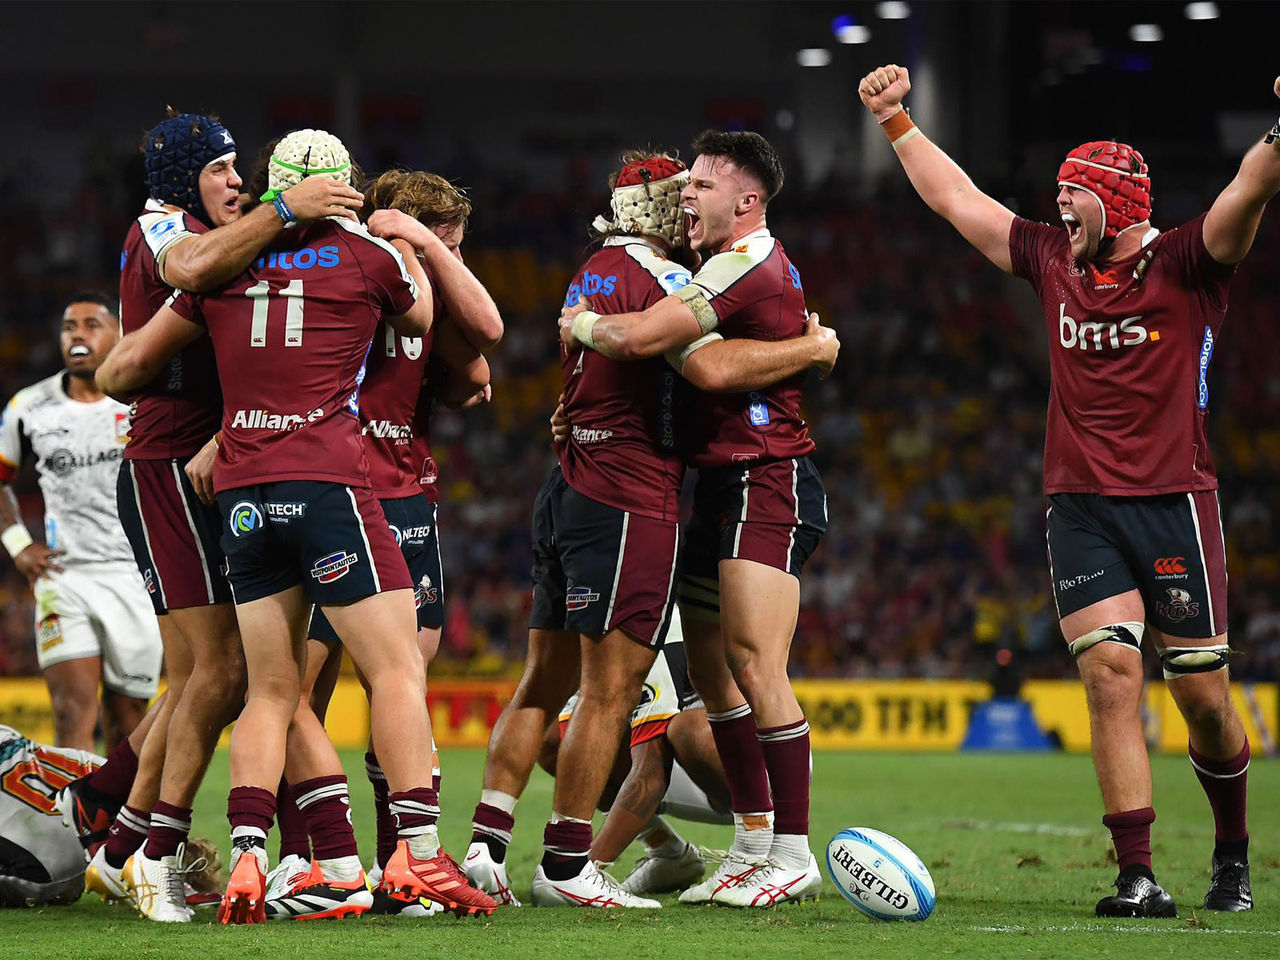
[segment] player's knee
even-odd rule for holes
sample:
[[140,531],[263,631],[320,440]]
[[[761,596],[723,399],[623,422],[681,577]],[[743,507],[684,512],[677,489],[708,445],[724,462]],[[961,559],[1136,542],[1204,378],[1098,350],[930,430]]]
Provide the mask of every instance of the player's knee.
[[98,709],[97,690],[65,685],[51,691],[52,707],[60,727],[76,728],[93,724],[97,717]]
[[728,663],[736,684],[749,701],[757,694],[773,689],[778,683],[788,683],[785,660],[764,654],[757,650],[737,645],[730,645],[728,649]]
[[1141,697],[1143,682],[1142,660],[1140,656],[1117,647],[1110,649],[1099,647],[1077,661],[1090,709],[1095,713],[1104,713],[1116,709],[1135,707]]

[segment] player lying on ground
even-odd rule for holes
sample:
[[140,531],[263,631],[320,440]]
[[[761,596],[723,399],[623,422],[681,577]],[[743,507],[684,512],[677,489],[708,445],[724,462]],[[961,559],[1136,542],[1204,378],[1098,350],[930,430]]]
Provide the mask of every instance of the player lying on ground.
[[809,780],[809,727],[788,682],[787,665],[799,608],[799,573],[827,528],[826,495],[809,454],[816,448],[799,413],[806,366],[756,384],[700,383],[696,373],[710,350],[751,341],[784,341],[806,332],[807,314],[800,274],[766,226],[766,208],[784,184],[781,162],[771,145],[756,133],[707,131],[692,144],[697,156],[680,199],[690,249],[710,255],[686,286],[640,310],[568,304],[561,317],[562,340],[570,352],[586,347],[585,356],[632,359],[669,354],[686,379],[706,391],[688,400],[687,462],[699,471],[692,518],[684,539],[680,593],[691,679],[703,698],[733,798],[736,838],[714,876],[682,893],[681,902],[756,907],[815,897],[822,881],[808,844]]
[[1212,881],[1203,903],[1208,910],[1251,910],[1245,804],[1249,745],[1229,691],[1225,553],[1216,478],[1206,438],[1207,370],[1225,313],[1230,279],[1252,244],[1264,207],[1280,188],[1280,126],[1246,153],[1238,173],[1205,214],[1164,233],[1151,226],[1151,182],[1141,153],[1115,140],[1086,143],[1070,151],[1056,175],[1061,228],[1024,220],[976,188],[966,174],[913,123],[902,103],[911,85],[907,69],[891,64],[869,73],[859,84],[860,98],[878,119],[919,196],[1000,269],[1028,279],[1039,295],[1049,336],[1051,379],[1045,459],[1049,564],[1060,624],[1087,690],[1095,768],[1119,864],[1116,893],[1097,902],[1098,916],[1176,916],[1174,900],[1156,883],[1151,860],[1152,786],[1140,712],[1143,684],[1141,639],[1149,627],[1171,693],[1190,730],[1190,762],[1209,799],[1216,825]]
[[[574,427],[534,504],[534,595],[528,656],[520,686],[495,725],[486,762],[484,785],[467,862],[468,876],[513,901],[509,881],[496,879],[506,848],[485,838],[509,839],[516,799],[526,786],[546,727],[576,688],[580,697],[560,747],[552,815],[544,833],[544,857],[535,872],[531,898],[536,905],[659,907],[659,902],[630,894],[591,864],[592,816],[607,781],[630,710],[667,632],[674,596],[679,491],[684,469],[676,442],[679,379],[660,357],[630,364],[565,340],[561,353],[565,405]],[[597,218],[593,234],[600,244],[573,279],[565,305],[586,297],[596,308],[618,312],[642,310],[665,301],[690,282],[690,272],[674,260],[684,242],[677,199],[689,176],[684,164],[665,154],[631,150],[610,182],[613,218]],[[745,390],[801,374],[813,365],[829,371],[839,349],[834,334],[814,323],[806,332],[802,315],[790,342],[715,341],[685,370],[713,388]]]

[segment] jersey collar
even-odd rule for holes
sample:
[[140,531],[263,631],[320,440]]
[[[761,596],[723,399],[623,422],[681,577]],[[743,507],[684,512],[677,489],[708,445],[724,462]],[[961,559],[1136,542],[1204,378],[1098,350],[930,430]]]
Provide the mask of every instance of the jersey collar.
[[610,246],[621,246],[633,244],[637,244],[645,246],[659,256],[665,259],[669,257],[662,249],[655,244],[639,236],[625,235],[613,235],[605,238],[602,245],[607,247]]

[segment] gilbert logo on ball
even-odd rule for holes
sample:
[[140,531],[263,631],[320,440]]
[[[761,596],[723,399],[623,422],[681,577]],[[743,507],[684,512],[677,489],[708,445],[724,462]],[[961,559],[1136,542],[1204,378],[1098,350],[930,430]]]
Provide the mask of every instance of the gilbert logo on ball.
[[841,831],[828,844],[826,854],[828,873],[840,892],[863,913],[879,920],[925,920],[931,913],[937,901],[930,873],[918,856],[904,844],[888,834],[867,827],[855,827]]

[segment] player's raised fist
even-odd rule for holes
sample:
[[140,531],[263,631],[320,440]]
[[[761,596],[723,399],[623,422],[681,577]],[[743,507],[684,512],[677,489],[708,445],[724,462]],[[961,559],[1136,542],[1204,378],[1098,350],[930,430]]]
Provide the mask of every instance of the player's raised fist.
[[909,74],[907,68],[890,64],[875,69],[862,78],[858,86],[859,95],[865,106],[882,121],[898,111],[903,100],[910,89]]

